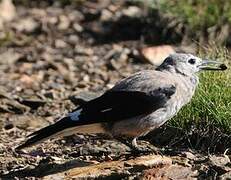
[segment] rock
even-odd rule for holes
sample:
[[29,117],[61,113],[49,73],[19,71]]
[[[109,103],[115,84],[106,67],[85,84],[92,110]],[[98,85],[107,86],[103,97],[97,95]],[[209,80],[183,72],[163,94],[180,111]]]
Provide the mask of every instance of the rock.
[[43,74],[44,76],[43,72],[40,71],[41,73],[31,75],[23,74],[19,77],[19,81],[21,82],[22,88],[25,87],[29,89],[29,88],[32,89],[38,89],[40,84],[38,84],[42,81],[43,77]]
[[148,179],[152,180],[157,179],[161,179],[165,180],[170,179],[178,180],[187,179],[196,179],[196,177],[193,177],[197,175],[197,171],[193,171],[192,169],[188,167],[184,167],[179,165],[170,165],[168,166],[161,167],[159,168],[155,168],[144,171],[142,175],[141,174],[141,179]]
[[83,31],[84,29],[80,24],[76,23],[73,24],[73,29],[77,32],[79,33]]
[[182,155],[186,157],[188,159],[193,160],[197,157],[192,153],[187,151],[183,152],[182,151]]
[[3,87],[0,87],[0,111],[6,112],[23,113],[29,111],[30,108],[19,103],[15,99],[11,98],[11,95],[5,91]]
[[34,80],[31,78],[32,77],[25,74],[24,74],[20,77],[19,81],[20,80],[22,84],[24,84],[26,87],[31,88],[34,84]]
[[213,155],[209,157],[210,160],[212,164],[213,165],[222,167],[228,164],[229,162],[230,164],[230,160],[228,156],[221,156]]
[[21,56],[20,54],[14,51],[12,50],[14,49],[9,49],[4,52],[0,54],[0,64],[4,64],[11,65],[17,61]]
[[14,5],[11,0],[2,0],[0,4],[0,10],[1,8],[0,15],[0,28],[3,28],[3,23],[6,22],[13,20],[16,15],[16,10]]
[[170,55],[170,54],[175,53],[175,51],[173,47],[169,45],[163,45],[159,46],[147,47],[140,50],[140,53],[143,59],[156,66],[158,66],[162,63],[164,59]]
[[130,6],[126,9],[123,9],[122,12],[122,14],[129,17],[134,17],[132,18],[137,17],[141,17],[142,16],[142,12],[141,8],[139,8],[136,6]]
[[[57,178],[57,175],[65,179],[71,179],[75,178],[80,179],[90,179],[111,178],[121,178],[121,175],[126,176],[124,175],[130,176],[132,172],[135,173],[135,172],[139,172],[145,169],[158,166],[167,166],[171,165],[172,162],[170,158],[161,156],[159,155],[146,155],[148,156],[143,156],[132,159],[126,161],[122,160],[115,161],[105,162],[99,164],[95,164],[84,167],[79,167],[71,169],[55,175]],[[50,175],[43,178],[47,179],[52,179],[54,175]]]
[[16,116],[12,116],[10,119],[11,121],[14,125],[15,126],[21,129],[34,129],[44,127],[49,124],[48,123],[44,118],[43,120],[43,118],[32,115],[18,115]]
[[73,35],[73,34],[69,36],[68,39],[68,43],[72,45],[76,45],[76,43],[77,43],[79,39],[77,35]]
[[68,17],[63,15],[62,14],[59,18],[60,21],[58,25],[58,29],[61,30],[67,30],[68,29],[70,25],[70,21]]
[[11,0],[2,0],[0,6],[1,11],[0,12],[0,17],[5,21],[9,21],[13,20],[16,15],[16,9],[14,5]]
[[40,27],[39,23],[32,18],[30,17],[22,19],[21,19],[17,22],[13,24],[13,26],[17,31],[22,32],[29,34],[33,33]]
[[101,15],[100,20],[103,21],[108,21],[112,19],[113,17],[113,13],[110,11],[106,9],[103,9]]
[[55,40],[55,47],[58,48],[65,48],[67,45],[68,44],[64,41],[60,39],[56,39],[58,40]]
[[19,100],[20,103],[29,107],[34,110],[38,109],[37,108],[46,104],[46,101],[45,101],[41,99],[36,98],[32,98],[26,99],[28,98],[23,98]]
[[0,99],[0,111],[5,112],[9,112],[20,113],[18,114],[24,113],[30,110],[29,109],[28,107],[23,105],[12,99],[7,99],[3,98],[5,99]]
[[93,99],[99,96],[100,94],[101,93],[96,93],[90,92],[82,91],[74,95],[71,95],[69,98],[69,99],[72,103],[76,105],[81,105],[79,104],[84,103],[84,101],[88,101]]
[[76,9],[73,11],[68,12],[68,15],[67,15],[70,20],[70,21],[75,22],[80,22],[84,20],[84,16],[83,16],[82,12],[81,12]]
[[219,177],[220,180],[230,180],[231,178],[231,171],[228,172],[224,174]]
[[94,54],[94,51],[90,48],[83,48],[81,47],[77,44],[75,47],[75,53],[81,55],[89,56]]

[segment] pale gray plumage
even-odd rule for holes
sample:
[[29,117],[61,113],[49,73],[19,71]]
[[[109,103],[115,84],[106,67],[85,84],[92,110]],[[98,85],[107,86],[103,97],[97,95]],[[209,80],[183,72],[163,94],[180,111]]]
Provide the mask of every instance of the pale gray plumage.
[[161,87],[168,87],[172,86],[176,87],[176,91],[167,102],[165,106],[143,117],[139,118],[135,118],[124,121],[118,122],[113,125],[110,132],[115,136],[119,134],[127,136],[139,137],[145,135],[152,130],[159,127],[164,124],[167,120],[171,119],[182,107],[190,101],[194,93],[199,80],[196,74],[195,74],[198,70],[189,64],[189,68],[186,68],[187,64],[186,63],[188,59],[195,58],[200,64],[201,60],[199,58],[195,57],[190,54],[172,54],[169,58],[173,59],[177,62],[176,66],[168,66],[168,62],[164,62],[157,70],[147,70],[139,72],[128,78],[124,79],[115,85],[111,90],[140,91],[147,92],[147,93],[151,90],[157,89]]
[[44,128],[32,134],[32,137],[18,148],[23,148],[34,144],[50,137],[55,137],[59,135],[65,136],[67,132],[68,135],[75,133],[108,133],[115,137],[125,136],[126,137],[133,137],[132,145],[137,147],[136,138],[144,135],[154,129],[159,127],[174,116],[186,104],[190,101],[195,91],[197,85],[199,81],[196,73],[202,69],[211,70],[225,70],[224,66],[208,66],[211,65],[222,65],[213,61],[204,61],[201,59],[190,54],[171,54],[158,68],[151,70],[144,70],[120,81],[110,90],[98,98],[88,102],[82,102],[83,104],[73,112],[53,125]]

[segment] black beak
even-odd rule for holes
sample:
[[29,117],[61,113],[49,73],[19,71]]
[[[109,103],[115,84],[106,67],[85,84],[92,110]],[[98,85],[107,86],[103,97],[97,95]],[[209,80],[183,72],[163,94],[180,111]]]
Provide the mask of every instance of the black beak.
[[226,65],[222,63],[217,61],[203,60],[201,64],[199,66],[200,69],[203,70],[213,70],[217,71],[215,70],[222,70],[220,71],[225,70],[227,69],[227,66]]

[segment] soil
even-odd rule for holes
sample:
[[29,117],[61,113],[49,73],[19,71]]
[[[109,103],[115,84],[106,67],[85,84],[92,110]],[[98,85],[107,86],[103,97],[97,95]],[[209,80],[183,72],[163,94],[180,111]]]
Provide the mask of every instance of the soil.
[[[20,153],[15,152],[15,147],[21,143],[27,135],[43,127],[56,121],[73,109],[78,104],[77,97],[83,97],[87,99],[94,97],[113,86],[118,80],[142,69],[153,68],[150,64],[144,62],[138,54],[140,48],[146,46],[143,41],[145,11],[136,6],[120,1],[103,1],[88,1],[78,4],[67,3],[66,5],[58,2],[46,1],[28,3],[23,5],[16,3],[16,14],[11,21],[5,20],[0,30],[0,120],[0,177],[4,179],[39,179],[45,176],[49,178],[57,178],[59,173],[78,167],[84,167],[105,162],[116,162],[120,160],[126,161],[146,154],[133,155],[128,147],[104,135],[77,135],[45,142]],[[170,165],[156,166],[147,166],[135,171],[134,164],[130,165],[133,171],[123,171],[122,175],[120,170],[113,170],[105,175],[90,176],[94,179],[118,177],[126,179],[141,178],[146,179],[155,174],[169,171],[176,172],[174,176],[165,174],[166,178],[186,177],[191,178],[223,178],[230,177],[231,166],[229,152],[214,155],[189,149],[187,146],[175,148],[159,146],[158,153],[171,159]],[[151,148],[158,145],[157,141],[151,144],[141,141],[141,143]],[[184,176],[177,176],[178,170],[186,167]]]

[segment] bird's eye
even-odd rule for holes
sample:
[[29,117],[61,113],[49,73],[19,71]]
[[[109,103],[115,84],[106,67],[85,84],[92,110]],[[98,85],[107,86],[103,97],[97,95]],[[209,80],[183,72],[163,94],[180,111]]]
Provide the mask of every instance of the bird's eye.
[[191,64],[195,64],[196,63],[196,59],[190,59],[187,61]]

